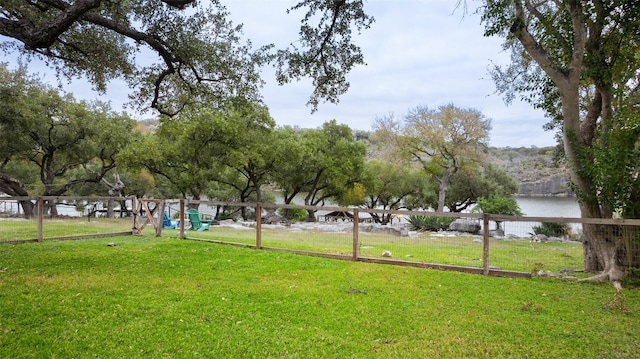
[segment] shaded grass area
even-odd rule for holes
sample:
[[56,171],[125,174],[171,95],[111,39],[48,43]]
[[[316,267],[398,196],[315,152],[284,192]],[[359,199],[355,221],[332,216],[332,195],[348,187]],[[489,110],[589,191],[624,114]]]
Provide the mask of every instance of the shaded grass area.
[[640,290],[624,290],[624,301],[615,302],[612,286],[538,279],[511,279],[325,259],[170,238],[126,237],[0,246],[0,357],[118,357],[137,358],[160,357],[185,358],[204,357],[227,358],[436,358],[639,358]]

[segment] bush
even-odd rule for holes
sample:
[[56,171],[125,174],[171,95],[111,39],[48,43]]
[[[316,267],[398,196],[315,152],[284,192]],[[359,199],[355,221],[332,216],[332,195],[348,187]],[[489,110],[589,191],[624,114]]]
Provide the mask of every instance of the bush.
[[295,209],[287,208],[289,209],[279,208],[276,210],[277,214],[285,218],[294,222],[301,222],[306,220],[307,216],[307,211],[303,209]]
[[532,227],[534,234],[542,234],[548,237],[562,237],[571,233],[571,229],[567,223],[543,222],[542,221],[541,225],[537,225]]
[[237,213],[232,213],[222,212],[224,213],[219,213],[216,219],[220,221],[231,219],[231,220],[236,221],[238,217]]
[[487,198],[479,198],[475,206],[472,211],[475,212],[479,212],[489,214],[499,215],[522,216],[523,214],[516,201],[512,196],[491,195]]
[[444,217],[424,216],[410,215],[408,221],[413,230],[428,231],[433,231],[446,230],[450,227],[448,226],[456,219],[452,217]]

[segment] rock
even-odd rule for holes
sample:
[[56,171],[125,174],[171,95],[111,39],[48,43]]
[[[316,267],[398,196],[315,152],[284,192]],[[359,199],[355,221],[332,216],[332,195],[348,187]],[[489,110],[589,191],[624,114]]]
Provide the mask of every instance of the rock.
[[568,185],[568,180],[566,176],[562,175],[552,175],[533,180],[522,180],[519,185],[518,195],[530,196],[533,195],[569,195],[573,194]]
[[409,230],[404,226],[395,226],[375,224],[366,224],[358,226],[358,230],[362,232],[377,233],[397,236],[404,237],[409,237]]
[[537,242],[544,242],[548,241],[548,237],[546,235],[542,234],[537,234],[533,236],[532,241]]
[[505,235],[504,230],[499,228],[498,229],[492,230],[489,231],[489,236],[492,237],[504,237]]
[[274,214],[267,214],[261,218],[262,223],[265,224],[278,224],[287,225],[285,226],[291,225],[291,221],[286,218],[285,217]]
[[479,232],[481,228],[481,226],[479,222],[473,219],[463,218],[459,218],[452,222],[449,227],[449,230],[453,231],[469,233],[475,234]]

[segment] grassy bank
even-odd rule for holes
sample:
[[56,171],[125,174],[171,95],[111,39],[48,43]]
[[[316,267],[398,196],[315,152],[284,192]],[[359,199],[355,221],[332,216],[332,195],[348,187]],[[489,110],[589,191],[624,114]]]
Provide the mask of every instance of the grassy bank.
[[133,358],[165,357],[178,358],[329,358],[629,358],[639,357],[640,290],[625,290],[623,300],[614,301],[613,287],[554,280],[493,278],[467,274],[333,260],[169,238],[127,237],[60,242],[56,241],[0,246],[0,357],[66,358],[70,357]]

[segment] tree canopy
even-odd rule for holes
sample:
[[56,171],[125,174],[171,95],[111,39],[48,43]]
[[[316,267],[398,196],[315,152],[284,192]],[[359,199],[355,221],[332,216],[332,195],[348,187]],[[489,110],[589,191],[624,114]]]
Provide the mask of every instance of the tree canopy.
[[464,109],[451,104],[446,104],[434,109],[424,106],[419,106],[409,111],[403,121],[398,121],[391,117],[377,119],[375,124],[376,130],[381,137],[387,138],[390,142],[395,143],[396,155],[409,159],[423,168],[438,184],[438,190],[437,211],[443,211],[446,203],[446,193],[452,178],[465,163],[482,163],[485,157],[484,152],[489,136],[490,120],[485,118],[483,114],[474,109]]
[[232,24],[221,1],[216,0],[208,1],[209,6],[205,8],[196,0],[153,0],[119,1],[81,0],[70,2],[55,0],[31,2],[12,0],[0,3],[0,34],[8,38],[0,43],[5,53],[18,52],[27,60],[33,57],[39,58],[56,71],[61,79],[87,78],[96,90],[104,92],[109,81],[118,78],[125,80],[135,92],[131,96],[133,102],[143,108],[153,108],[166,115],[175,115],[188,105],[193,103],[222,104],[230,97],[244,97],[252,101],[259,100],[260,77],[258,67],[277,59],[277,79],[281,84],[307,76],[312,78],[315,87],[308,103],[315,107],[322,100],[334,102],[350,87],[344,75],[358,64],[364,64],[360,48],[352,43],[352,31],[369,27],[373,19],[363,12],[363,1],[343,1],[305,0],[294,5],[290,10],[306,9],[307,13],[302,22],[299,42],[289,48],[273,51],[272,44],[254,51],[250,42],[242,43],[241,38],[242,27]]
[[[58,196],[67,193],[71,188],[88,182],[99,183],[108,172],[115,168],[115,158],[118,153],[131,139],[135,121],[125,115],[112,112],[107,104],[101,103],[76,102],[70,95],[61,96],[59,92],[41,83],[38,79],[29,77],[20,69],[12,72],[7,70],[5,66],[0,66],[0,101],[3,105],[0,110],[0,191],[13,196],[25,196],[37,194],[48,196]],[[25,214],[30,215],[29,208],[25,208]]]

